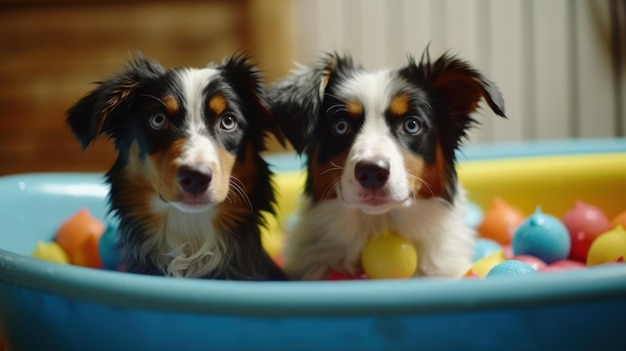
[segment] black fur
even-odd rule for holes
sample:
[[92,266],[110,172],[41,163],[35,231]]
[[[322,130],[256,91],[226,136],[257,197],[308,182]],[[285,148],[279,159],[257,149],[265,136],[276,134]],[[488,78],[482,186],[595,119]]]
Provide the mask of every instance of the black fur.
[[[177,137],[184,137],[181,125],[185,117],[184,107],[170,120],[171,126],[167,132],[147,130],[145,126],[147,117],[163,106],[156,97],[161,96],[164,92],[175,95],[181,91],[173,77],[178,69],[166,70],[156,63],[139,54],[129,62],[125,72],[98,83],[97,87],[68,110],[67,122],[84,149],[99,135],[103,134],[113,140],[119,157],[106,175],[106,180],[110,187],[109,199],[110,210],[120,221],[120,247],[123,259],[122,263],[128,271],[142,274],[163,275],[163,271],[155,264],[154,256],[157,252],[141,252],[142,244],[150,234],[142,223],[147,219],[133,216],[133,193],[120,175],[128,163],[128,154],[131,143],[138,143],[141,156],[146,156],[168,146],[170,141]],[[278,129],[269,108],[259,73],[245,55],[236,55],[221,63],[209,66],[218,70],[219,74],[205,89],[219,89],[238,110],[233,112],[242,128],[241,132],[225,135],[212,135],[229,152],[237,156],[238,160],[253,156],[256,167],[256,185],[253,192],[248,194],[253,210],[238,220],[237,225],[231,232],[225,233],[227,252],[224,263],[205,278],[259,280],[274,279],[283,280],[284,275],[262,248],[259,225],[265,225],[261,211],[274,214],[275,198],[269,167],[259,154],[264,148],[264,139],[266,134]],[[248,155],[242,140],[251,141],[254,147],[254,155]]]
[[[477,109],[480,98],[484,97],[490,107],[497,115],[504,117],[504,102],[501,94],[495,84],[483,76],[466,62],[446,54],[431,63],[427,49],[418,63],[410,56],[406,66],[392,72],[405,88],[405,92],[411,95],[411,113],[419,117],[425,131],[416,137],[397,134],[396,138],[410,150],[419,155],[429,162],[434,159],[434,145],[438,140],[442,145],[446,160],[450,161],[447,179],[449,185],[445,199],[451,201],[456,191],[455,151],[467,135],[467,131],[477,123],[470,115]],[[338,100],[334,90],[336,85],[349,79],[353,75],[364,70],[348,55],[326,54],[317,65],[299,70],[285,79],[276,83],[270,90],[270,101],[272,109],[282,125],[283,131],[298,153],[307,153],[308,162],[327,162],[329,158],[349,148],[352,140],[346,137],[336,138],[329,135],[329,120],[335,120],[332,114],[342,113],[332,110],[333,99]],[[311,160],[311,144],[319,144],[320,151],[317,160]],[[361,120],[345,119],[350,122],[353,129],[358,130]],[[305,191],[310,194],[311,179],[308,179]],[[396,123],[397,119],[387,118],[389,124]]]

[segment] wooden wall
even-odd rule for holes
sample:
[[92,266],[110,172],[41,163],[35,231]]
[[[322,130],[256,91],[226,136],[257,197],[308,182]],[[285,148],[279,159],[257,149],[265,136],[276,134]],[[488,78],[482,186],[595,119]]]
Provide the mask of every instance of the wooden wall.
[[146,55],[160,61],[165,67],[186,66],[203,66],[210,61],[218,61],[241,49],[250,51],[270,80],[286,73],[291,57],[289,37],[278,33],[289,32],[285,28],[289,20],[289,1],[253,0],[219,1],[71,1],[41,0],[11,1],[1,0],[0,5],[0,175],[27,172],[56,171],[102,171],[107,169],[114,160],[112,145],[102,138],[83,153],[64,122],[66,110],[81,97],[93,88],[92,83],[120,71],[133,51],[140,50]]

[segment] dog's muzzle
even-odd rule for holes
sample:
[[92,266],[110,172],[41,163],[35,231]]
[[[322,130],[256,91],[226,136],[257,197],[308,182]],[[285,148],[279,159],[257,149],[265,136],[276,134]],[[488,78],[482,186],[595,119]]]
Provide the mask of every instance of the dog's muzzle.
[[212,171],[210,167],[204,166],[199,167],[183,166],[177,170],[176,178],[179,186],[182,191],[192,194],[200,194],[205,192],[208,188],[212,180]]
[[374,159],[370,160],[363,160],[358,162],[355,166],[355,178],[363,188],[370,189],[378,189],[384,186],[388,181],[390,173],[390,166],[389,161],[382,159]]

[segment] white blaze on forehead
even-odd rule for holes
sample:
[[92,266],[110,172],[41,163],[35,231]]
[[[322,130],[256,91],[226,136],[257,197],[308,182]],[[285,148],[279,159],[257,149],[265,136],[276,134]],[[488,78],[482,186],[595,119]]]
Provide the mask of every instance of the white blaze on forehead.
[[364,113],[364,122],[352,148],[359,154],[359,158],[365,158],[375,156],[383,156],[382,153],[390,149],[395,149],[395,144],[392,139],[385,115],[395,90],[397,90],[390,70],[379,70],[381,71],[359,73],[342,83],[338,91],[339,98],[345,101],[351,101],[355,100],[362,105]]
[[179,158],[179,164],[211,164],[215,166],[217,158],[217,151],[211,139],[205,122],[206,98],[206,88],[211,81],[219,72],[218,70],[211,68],[198,69],[190,68],[182,70],[178,73],[181,87],[182,104],[185,112],[184,121],[184,129],[188,137],[183,147],[183,151]]
[[[358,101],[363,107],[364,120],[360,129],[356,131],[355,139],[352,145],[344,166],[341,182],[342,199],[347,203],[354,204],[360,203],[361,188],[355,178],[354,171],[357,163],[361,161],[380,159],[388,161],[390,166],[389,179],[384,186],[384,190],[392,206],[397,206],[410,196],[410,190],[401,149],[392,133],[388,124],[386,115],[391,101],[403,88],[389,69],[380,71],[359,73],[343,82],[337,92],[338,98],[344,101]],[[388,207],[380,206],[386,211]]]

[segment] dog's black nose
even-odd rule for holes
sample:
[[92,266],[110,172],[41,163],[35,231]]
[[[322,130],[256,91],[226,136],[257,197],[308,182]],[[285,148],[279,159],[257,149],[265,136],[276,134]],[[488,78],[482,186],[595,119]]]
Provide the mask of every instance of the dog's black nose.
[[184,166],[179,168],[177,172],[177,181],[179,185],[182,190],[189,193],[196,194],[206,191],[209,186],[212,179],[212,172],[210,168],[206,167],[198,168]]
[[358,162],[355,167],[355,176],[357,180],[364,188],[375,189],[382,187],[388,181],[390,170],[390,166],[388,161],[383,159],[376,159],[372,160],[366,160]]

